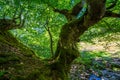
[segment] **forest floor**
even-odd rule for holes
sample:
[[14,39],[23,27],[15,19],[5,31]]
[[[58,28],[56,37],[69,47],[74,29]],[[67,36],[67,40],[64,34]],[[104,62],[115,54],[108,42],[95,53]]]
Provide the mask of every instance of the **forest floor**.
[[[70,80],[94,80],[93,78],[95,78],[95,80],[118,80],[120,79],[120,40],[116,41],[115,40],[106,42],[99,39],[98,42],[96,39],[93,45],[93,43],[81,42],[78,45],[80,44],[79,48],[80,52],[80,57],[74,61],[72,65],[71,64],[70,76]],[[43,64],[42,60],[35,56],[34,52],[29,48],[28,48],[22,44],[17,41],[16,38],[13,37],[7,32],[0,34],[0,80],[40,80],[51,80],[50,77],[52,75],[49,75],[50,71],[49,67],[45,67],[44,62]]]
[[117,34],[113,36],[110,40],[106,38],[106,40],[104,37],[104,41],[102,38],[96,39],[98,38],[94,38],[93,41],[92,39],[93,43],[85,42],[80,42],[78,45],[79,49],[81,53],[80,55],[81,57],[74,61],[71,67],[70,74],[70,80],[120,80],[120,40],[118,40],[120,36],[120,32],[117,36]]
[[[79,64],[74,64],[71,66],[70,75],[70,80],[120,80],[120,59],[118,58],[115,58],[111,59],[111,61],[107,60],[106,61],[107,64],[104,64],[105,61],[101,59],[95,60],[93,60],[91,65],[87,64],[89,65],[85,64],[87,65]],[[93,64],[95,63],[98,65]]]

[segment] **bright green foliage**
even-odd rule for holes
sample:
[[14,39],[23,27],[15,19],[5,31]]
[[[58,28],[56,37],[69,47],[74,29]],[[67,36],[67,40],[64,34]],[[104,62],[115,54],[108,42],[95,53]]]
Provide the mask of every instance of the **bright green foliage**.
[[[25,19],[25,23],[23,27],[19,29],[12,30],[4,33],[5,32],[0,31],[1,49],[2,51],[4,44],[7,50],[9,51],[3,50],[7,52],[4,53],[0,53],[4,56],[0,56],[0,64],[5,63],[3,66],[3,70],[0,71],[0,77],[1,77],[7,73],[6,69],[11,69],[10,71],[17,71],[18,74],[21,74],[20,77],[14,78],[14,74],[10,72],[9,72],[12,80],[19,80],[17,79],[26,80],[32,80],[36,79],[45,80],[53,80],[50,78],[52,74],[54,76],[51,72],[52,70],[54,71],[54,65],[57,70],[58,67],[58,73],[62,73],[59,75],[64,76],[64,70],[68,68],[64,69],[64,65],[66,66],[72,59],[72,53],[75,53],[74,48],[66,49],[61,49],[60,53],[64,53],[57,62],[51,61],[46,62],[47,66],[42,63],[38,58],[34,56],[33,52],[42,59],[49,58],[51,58],[52,55],[50,49],[50,37],[49,33],[46,28],[49,28],[51,35],[52,33],[53,45],[53,51],[55,52],[60,32],[62,26],[68,22],[64,15],[58,13],[53,11],[54,8],[59,9],[66,9],[71,10],[74,5],[80,1],[81,0],[0,0],[0,11],[1,9],[0,15],[0,19],[3,18],[8,19],[16,17],[18,17],[22,11],[22,19]],[[80,37],[80,41],[78,45],[78,47],[80,51],[80,57],[79,57],[73,62],[75,63],[79,63],[86,66],[86,64],[88,68],[99,69],[97,68],[105,69],[105,67],[106,61],[110,61],[111,57],[114,55],[110,55],[109,52],[103,51],[105,50],[99,51],[96,50],[92,51],[86,49],[82,50],[79,46],[80,42],[88,43],[92,44],[96,44],[95,40],[96,41],[107,41],[109,44],[109,41],[119,41],[119,38],[117,38],[116,34],[120,34],[120,19],[118,18],[104,18],[104,19],[92,27],[91,27],[81,36]],[[119,0],[116,7],[110,10],[119,13],[120,11],[119,6],[120,8],[120,0]],[[97,59],[102,59],[104,63],[93,62],[93,61]],[[66,28],[66,31],[64,31],[60,34],[66,35],[63,33],[70,32],[75,33]],[[107,0],[107,7],[110,5],[112,0]],[[71,35],[68,35],[64,37],[68,37],[72,39]],[[51,63],[53,67],[52,68],[47,64]],[[14,69],[8,66],[11,65],[15,68]],[[10,61],[11,61],[9,65],[6,64],[6,63]],[[15,37],[15,38],[9,33],[11,32]],[[73,42],[71,41],[67,43],[71,44]],[[30,48],[28,48],[22,44],[26,45]],[[66,53],[71,53],[69,52],[73,52],[69,55]],[[7,67],[4,71],[4,66]],[[17,23],[19,23],[19,20],[17,20]],[[66,62],[67,58],[69,60]],[[77,56],[79,55],[75,55],[73,56]],[[76,24],[72,24],[75,25],[76,27]],[[80,16],[79,14],[78,17]],[[74,31],[77,29],[73,30]],[[15,39],[17,38],[18,40]],[[21,43],[18,42],[20,41]],[[59,58],[59,53],[58,56]]]
[[[14,30],[10,31],[15,35],[15,37],[19,38],[21,42],[22,42],[34,50],[38,56],[39,55],[41,57],[47,57],[47,58],[51,56],[50,51],[50,44],[49,35],[45,28],[46,27],[50,27],[50,30],[52,34],[53,40],[53,44],[54,52],[56,47],[56,46],[60,31],[62,25],[63,25],[67,22],[66,18],[62,15],[58,13],[53,12],[53,6],[54,8],[63,9],[68,9],[70,10],[76,3],[80,1],[81,0],[5,0],[0,0],[0,19],[1,17],[2,19],[5,14],[5,18],[12,18],[14,14],[12,13],[16,13],[17,17],[19,14],[21,9],[23,10],[22,17],[25,18],[25,23],[24,27],[18,30]],[[105,35],[113,33],[118,32],[120,31],[120,23],[119,19],[116,19],[106,18],[104,19],[96,25],[91,28],[87,31],[86,31],[84,35],[80,37],[81,39],[81,41],[87,41],[92,42],[92,39],[97,37],[101,37]],[[120,4],[120,0],[119,0],[116,7],[115,6],[114,12],[120,12],[120,8],[119,10]],[[107,0],[107,5],[105,6],[109,6],[113,0]],[[46,26],[46,22],[48,19],[48,23]],[[112,8],[111,10],[113,10]]]
[[92,39],[97,37],[98,38],[103,37],[104,38],[106,34],[106,37],[113,33],[116,33],[120,31],[120,26],[119,17],[118,19],[114,18],[111,18],[107,19],[109,18],[105,18],[102,20],[97,24],[90,28],[89,29],[89,30],[84,33],[80,38],[81,38],[81,41],[85,41],[90,42],[92,41]]
[[[16,14],[20,15],[19,14],[21,7],[23,11],[23,17],[27,18],[25,23],[24,28],[20,29],[22,30],[14,30],[12,31],[15,36],[19,38],[22,42],[31,47],[38,55],[42,55],[48,57],[50,57],[51,54],[47,54],[50,53],[50,47],[49,49],[50,44],[48,32],[45,30],[45,26],[49,27],[50,27],[52,35],[53,35],[54,46],[55,48],[56,42],[57,41],[61,26],[66,22],[66,21],[63,15],[58,14],[53,12],[51,7],[48,6],[50,5],[43,4],[48,2],[41,1],[45,2],[43,3],[37,3],[33,1],[22,1],[20,2],[15,0],[15,1],[13,0],[14,4],[14,6],[11,1],[6,2],[5,1],[1,1],[1,7],[4,7],[2,8],[1,8],[1,12],[0,14],[2,18],[3,14],[8,17],[5,18],[9,18],[13,17],[13,16],[16,11],[16,9],[18,10]],[[45,25],[47,18],[49,22],[48,25]],[[26,4],[29,2],[31,2],[31,4]],[[53,4],[52,2],[49,3]],[[27,15],[24,14],[28,13],[27,14]],[[9,4],[7,3],[9,2]]]

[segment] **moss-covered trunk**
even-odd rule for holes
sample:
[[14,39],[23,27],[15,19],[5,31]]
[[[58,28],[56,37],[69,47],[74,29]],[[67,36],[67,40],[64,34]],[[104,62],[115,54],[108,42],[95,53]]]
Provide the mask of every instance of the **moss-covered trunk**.
[[57,49],[55,55],[55,62],[53,63],[51,68],[53,72],[52,72],[54,76],[57,76],[52,79],[54,80],[67,80],[68,73],[70,66],[74,59],[76,59],[79,55],[79,50],[78,52],[76,44],[78,40],[79,42],[79,37],[91,26],[95,24],[102,19],[105,13],[105,4],[106,0],[86,0],[87,6],[88,4],[88,9],[84,15],[79,19],[73,20],[64,25],[61,30],[60,37],[58,42]]
[[[74,59],[75,59],[79,56],[79,52],[77,49],[76,43],[79,41],[79,37],[91,26],[95,24],[104,17],[105,11],[105,4],[106,0],[85,0],[88,6],[88,7],[85,13],[80,19],[76,19],[69,22],[63,26],[62,27],[56,51],[54,56],[54,60],[51,63],[49,67],[48,64],[46,68],[46,66],[43,66],[43,68],[38,67],[42,64],[40,61],[31,50],[22,44],[17,41],[8,31],[8,30],[15,29],[22,26],[17,26],[14,20],[7,20],[1,19],[0,22],[0,80],[67,80],[68,78],[68,74],[70,67],[70,66]],[[52,79],[47,77],[51,77],[52,75]],[[74,15],[70,14],[68,14],[72,16]],[[48,73],[52,72],[51,73],[51,74]],[[45,76],[40,76],[43,75]],[[42,68],[42,72],[41,70]],[[79,14],[79,11],[78,12]],[[24,24],[24,21],[23,22]]]
[[52,80],[50,74],[49,76],[50,71],[49,66],[44,65],[44,63],[40,60],[41,59],[37,57],[31,49],[21,43],[8,31],[0,31],[0,80]]
[[55,62],[51,65],[52,67],[51,66],[53,73],[52,71],[54,77],[53,80],[62,80],[60,79],[65,80],[69,79],[68,78],[68,74],[70,67],[70,66],[74,59],[75,59],[79,56],[79,52],[77,48],[76,44],[79,40],[79,36],[83,34],[83,32],[87,30],[89,28],[85,27],[82,26],[84,26],[82,22],[79,22],[79,20],[76,20],[72,22],[66,24],[62,27],[60,37],[58,42],[57,49],[55,53]]

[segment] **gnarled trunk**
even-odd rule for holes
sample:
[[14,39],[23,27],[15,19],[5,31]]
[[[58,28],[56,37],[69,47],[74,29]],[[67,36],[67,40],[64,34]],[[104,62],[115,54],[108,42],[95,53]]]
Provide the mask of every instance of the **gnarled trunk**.
[[56,78],[54,77],[54,79],[52,80],[58,80],[60,79],[67,80],[68,76],[68,71],[69,73],[70,66],[74,59],[75,59],[79,56],[79,52],[77,48],[76,44],[79,40],[79,36],[83,34],[83,32],[87,30],[89,28],[85,27],[82,26],[84,26],[83,23],[78,20],[76,20],[72,22],[66,24],[62,27],[60,37],[58,42],[57,49],[55,55],[55,62],[51,65],[52,67],[53,75],[57,77]]
[[[79,39],[79,38],[84,32],[85,31],[91,26],[95,24],[104,16],[105,12],[105,0],[99,1],[101,0],[86,0],[88,6],[88,10],[85,15],[84,15],[79,19],[73,20],[64,25],[61,30],[60,37],[58,42],[57,49],[55,55],[55,60],[53,64],[51,64],[51,68],[53,77],[53,80],[67,80],[68,76],[68,71],[69,73],[70,66],[74,59],[76,59],[79,55],[79,50],[78,52],[76,44]],[[95,8],[97,7],[98,9]]]

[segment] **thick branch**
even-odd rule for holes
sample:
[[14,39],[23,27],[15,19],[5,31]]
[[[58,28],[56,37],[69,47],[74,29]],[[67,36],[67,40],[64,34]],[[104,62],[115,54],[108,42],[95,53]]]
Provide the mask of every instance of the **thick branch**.
[[58,13],[62,14],[66,16],[69,12],[71,15],[77,16],[77,15],[79,12],[79,10],[80,12],[83,6],[83,2],[81,1],[75,5],[72,9],[73,10],[68,11],[70,10],[65,9],[61,10],[57,9],[54,9],[55,12],[60,12]]
[[112,12],[113,11],[106,11],[104,18],[105,17],[111,17],[120,18],[120,14]]
[[73,20],[79,13],[82,9],[84,4],[84,3],[85,2],[81,1],[78,3],[70,10],[65,9],[61,10],[57,9],[52,9],[56,12],[60,12],[59,13],[64,15],[68,20],[69,21]]
[[88,27],[93,25],[97,23],[98,21],[102,19],[105,14],[106,8],[105,10],[106,7],[105,6],[106,0],[86,0],[88,7],[88,11],[86,15],[85,14],[84,22],[84,26]]
[[82,10],[83,6],[83,1],[82,1],[78,3],[72,8],[72,12],[71,15],[77,16],[80,11]]
[[57,12],[64,15],[64,17],[65,15],[67,19],[67,15],[69,14],[69,11],[66,9],[61,9],[63,10],[57,9],[53,9],[55,13],[56,12]]
[[106,8],[107,10],[110,9],[114,8],[116,5],[118,0],[114,0],[114,1],[110,6]]

